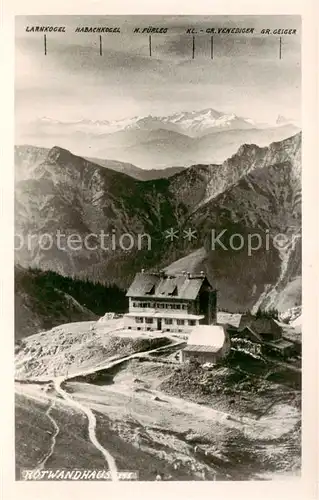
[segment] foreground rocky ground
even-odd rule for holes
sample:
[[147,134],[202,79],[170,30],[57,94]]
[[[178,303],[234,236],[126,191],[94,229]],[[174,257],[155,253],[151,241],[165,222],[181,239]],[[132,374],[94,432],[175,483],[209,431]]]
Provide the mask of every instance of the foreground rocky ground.
[[[89,440],[86,414],[69,406],[54,389],[52,383],[36,383],[41,380],[64,376],[62,388],[71,398],[92,411],[96,419],[96,437],[115,459],[119,470],[137,470],[140,480],[153,480],[160,471],[166,480],[247,480],[273,477],[278,474],[297,475],[300,470],[300,374],[270,362],[265,364],[238,353],[222,366],[206,369],[196,365],[180,365],[176,358],[178,347],[166,347],[175,340],[162,337],[151,339],[146,337],[132,338],[124,333],[119,322],[114,321],[107,325],[87,324],[65,325],[46,333],[32,337],[17,351],[17,375],[16,426],[17,476],[21,467],[72,468],[106,468],[105,459]],[[149,354],[134,357],[134,353],[154,349],[163,348]],[[124,361],[113,361],[121,357],[127,356]],[[27,382],[30,377],[34,383]]]

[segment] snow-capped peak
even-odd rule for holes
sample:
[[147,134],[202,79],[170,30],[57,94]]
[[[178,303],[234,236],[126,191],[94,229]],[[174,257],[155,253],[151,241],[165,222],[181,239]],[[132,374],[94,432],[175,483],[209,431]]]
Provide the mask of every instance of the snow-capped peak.
[[79,121],[67,122],[61,122],[44,117],[39,121],[44,125],[60,125],[66,127],[75,128],[77,132],[88,133],[109,134],[122,131],[131,130],[149,130],[164,129],[176,132],[193,137],[197,137],[222,130],[244,129],[253,128],[257,126],[253,120],[246,118],[240,117],[233,113],[224,113],[211,108],[207,108],[202,110],[197,110],[182,112],[177,112],[171,115],[165,116],[154,116],[150,115],[142,117],[136,116],[113,121],[83,119]]

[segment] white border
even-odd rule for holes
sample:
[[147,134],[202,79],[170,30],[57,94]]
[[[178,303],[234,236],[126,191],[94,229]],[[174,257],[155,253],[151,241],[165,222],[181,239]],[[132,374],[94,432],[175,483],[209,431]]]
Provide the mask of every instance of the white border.
[[[317,459],[318,435],[316,431],[318,375],[316,367],[318,344],[318,293],[318,229],[317,208],[318,195],[317,150],[318,128],[317,87],[318,53],[317,22],[319,13],[315,0],[265,0],[257,5],[256,0],[219,0],[211,3],[204,0],[193,2],[162,0],[155,6],[144,0],[108,2],[79,0],[72,6],[63,0],[15,2],[8,0],[3,7],[2,39],[0,49],[3,55],[1,77],[2,88],[1,153],[1,209],[1,281],[3,285],[1,292],[2,341],[1,345],[2,363],[2,405],[1,420],[2,440],[2,482],[5,500],[13,498],[26,500],[68,498],[75,496],[79,498],[119,498],[123,496],[158,499],[163,497],[187,499],[205,497],[246,499],[305,499],[317,497]],[[303,469],[302,478],[291,481],[235,482],[224,482],[120,483],[116,484],[106,483],[59,482],[55,483],[14,482],[14,438],[13,331],[13,194],[14,66],[14,15],[37,15],[41,14],[74,15],[156,14],[169,15],[188,14],[201,15],[302,15],[303,21],[302,31],[303,127],[303,305],[304,309],[303,344]]]

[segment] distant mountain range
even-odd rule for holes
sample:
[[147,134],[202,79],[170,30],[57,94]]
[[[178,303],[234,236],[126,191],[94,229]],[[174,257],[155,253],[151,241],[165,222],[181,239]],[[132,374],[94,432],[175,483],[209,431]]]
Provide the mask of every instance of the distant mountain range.
[[[223,130],[245,129],[258,127],[258,125],[252,120],[239,117],[234,114],[226,114],[210,108],[198,111],[182,112],[167,116],[154,116],[150,115],[145,117],[136,116],[131,118],[116,121],[100,120],[83,120],[72,122],[62,122],[45,117],[42,118],[38,121],[48,126],[54,126],[58,125],[67,128],[75,128],[79,131],[84,132],[90,132],[97,129],[99,134],[109,134],[121,131],[136,130],[156,130],[160,129],[173,131],[193,137],[198,137],[209,134],[214,131]],[[264,128],[264,124],[259,126]]]
[[286,125],[288,124],[298,126],[297,122],[295,120],[291,119],[279,114],[277,117],[276,121],[276,125],[282,126],[280,125]]
[[[128,286],[135,273],[143,267],[148,269],[165,267],[182,258],[186,267],[191,262],[193,269],[205,271],[219,289],[219,307],[235,311],[242,311],[261,305],[269,308],[280,304],[283,310],[300,304],[301,244],[301,133],[263,148],[251,144],[243,144],[235,154],[221,164],[196,164],[169,177],[142,181],[89,160],[62,148],[32,150],[33,167],[29,149],[24,159],[21,148],[18,162],[29,175],[16,177],[15,232],[26,236],[46,234],[52,235],[54,243],[50,250],[43,250],[35,237],[31,249],[23,248],[16,252],[16,262],[24,267],[31,266],[54,270],[64,274]],[[140,251],[134,246],[131,250],[111,249],[105,250],[71,249],[59,250],[54,239],[58,229],[67,236],[75,233],[83,237],[101,231],[118,236],[127,232],[136,239],[138,234],[150,234],[152,243],[151,252],[144,246]],[[267,230],[271,237],[279,233],[285,234],[291,243],[285,249],[266,248],[264,242],[261,249],[248,256],[246,247],[241,251],[211,249],[211,229],[220,230],[227,229],[228,235],[239,233],[246,237],[251,232],[258,233],[264,238]],[[178,230],[179,237],[170,242],[164,231],[171,228]],[[182,236],[190,227],[196,231],[196,238],[189,241]],[[97,240],[93,237],[91,244]]]
[[221,163],[230,156],[244,143],[254,143],[260,146],[268,146],[271,142],[282,140],[298,132],[299,128],[282,117],[278,118],[276,125],[271,126],[232,114],[226,114],[209,108],[199,111],[183,112],[161,117],[155,116],[137,117],[116,121],[102,120],[98,121],[84,120],[73,122],[63,122],[44,117],[29,124],[26,133],[19,134],[19,143],[23,136],[23,142],[51,148],[55,143],[84,157],[96,157],[131,163],[143,169],[159,169],[180,166],[186,167],[196,163]]

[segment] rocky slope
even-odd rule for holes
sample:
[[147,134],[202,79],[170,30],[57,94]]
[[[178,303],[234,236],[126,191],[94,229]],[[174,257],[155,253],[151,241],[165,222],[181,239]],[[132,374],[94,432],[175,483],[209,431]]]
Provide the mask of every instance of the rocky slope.
[[[189,263],[194,271],[204,270],[217,284],[220,291],[221,303],[232,310],[251,308],[257,303],[261,307],[275,307],[281,311],[300,304],[301,294],[301,135],[299,134],[285,141],[271,144],[269,148],[262,148],[252,145],[243,145],[237,153],[219,167],[215,166],[201,167],[195,183],[193,178],[196,174],[195,167],[187,170],[184,176],[179,175],[174,177],[177,195],[188,200],[190,213],[186,224],[197,229],[196,245],[205,249],[205,254],[190,254]],[[217,242],[213,247],[212,229],[217,235],[224,231],[221,245]],[[249,238],[251,238],[251,246],[260,246],[259,250],[248,250]],[[235,234],[240,234],[233,241],[233,249],[230,237]],[[177,177],[183,178],[184,183],[176,181]],[[240,245],[243,240],[242,249],[234,250]],[[177,266],[173,264],[168,268],[172,270]],[[281,249],[281,239],[284,245]],[[187,191],[191,194],[187,198]]]
[[[62,273],[77,272],[92,264],[112,260],[117,262],[135,254],[139,250],[135,247],[130,251],[122,250],[119,245],[119,236],[125,233],[136,235],[145,233],[150,234],[156,239],[168,225],[175,225],[176,217],[172,209],[172,197],[168,189],[168,182],[165,178],[155,181],[139,182],[124,174],[115,172],[92,163],[56,146],[50,150],[44,162],[34,169],[34,178],[16,183],[16,232],[21,236],[17,244],[24,243],[18,254],[18,263],[25,266],[30,263],[43,268],[50,268]],[[67,240],[73,233],[81,236],[84,248],[74,245],[67,245]],[[104,250],[97,251],[90,249],[99,243],[101,230],[106,235]],[[29,243],[27,235],[36,234],[41,235],[52,235],[52,246],[50,237],[34,238]],[[59,231],[65,235],[59,242],[57,236]],[[86,235],[90,240],[86,246],[84,242]],[[126,241],[125,247],[131,243]]]
[[[125,287],[139,268],[163,267],[201,248],[205,249],[192,260],[193,267],[202,267],[214,281],[220,292],[220,306],[234,310],[245,310],[259,303],[273,308],[280,299],[283,304],[285,291],[301,272],[301,184],[300,177],[301,133],[290,138],[263,148],[245,144],[230,158],[221,165],[195,165],[169,178],[142,182],[120,173],[102,167],[58,147],[52,148],[43,162],[35,167],[33,179],[18,182],[16,188],[16,232],[25,236],[29,233],[40,235],[46,233],[52,236],[53,244],[49,250],[44,250],[37,238],[33,238],[30,250],[25,247],[16,252],[17,261],[24,266],[31,264],[69,274],[73,274],[115,282]],[[79,234],[82,240],[91,233],[100,234],[101,229],[115,238],[107,239],[108,250],[101,250],[97,236],[89,236],[90,247],[95,243],[100,247],[96,250],[81,248],[60,250],[56,243],[56,233],[59,229],[64,235]],[[244,247],[240,250],[218,248],[212,249],[211,232],[214,228],[217,232],[226,229],[225,239],[237,232],[244,238]],[[261,248],[248,254],[247,242],[250,234],[258,232],[262,241]],[[133,239],[133,249],[120,249],[119,238],[123,233],[129,233],[125,246]],[[285,234],[287,242],[284,248],[271,244],[277,233]],[[178,230],[178,236],[171,243],[164,231],[171,228]],[[151,249],[145,237],[138,248],[138,235],[146,233],[150,236]],[[183,231],[191,228],[196,231],[196,238],[188,239]],[[298,300],[298,286],[288,305],[294,307],[290,302]],[[271,242],[266,249],[266,235]]]
[[14,152],[15,174],[15,181],[18,181],[30,178],[32,178],[34,169],[40,164],[44,161],[47,156],[49,150],[46,148],[42,148],[34,146],[28,145],[22,145],[20,146],[15,146]]

